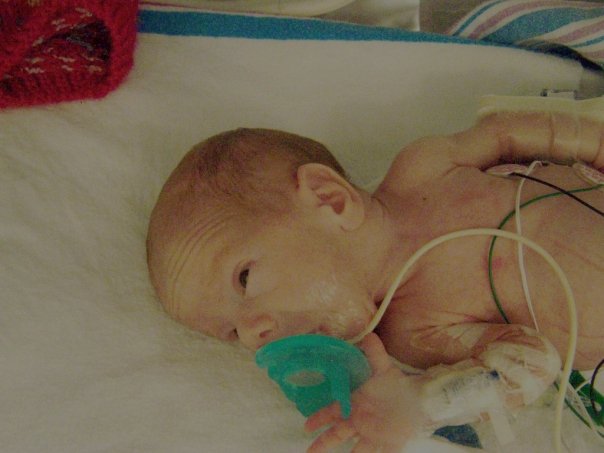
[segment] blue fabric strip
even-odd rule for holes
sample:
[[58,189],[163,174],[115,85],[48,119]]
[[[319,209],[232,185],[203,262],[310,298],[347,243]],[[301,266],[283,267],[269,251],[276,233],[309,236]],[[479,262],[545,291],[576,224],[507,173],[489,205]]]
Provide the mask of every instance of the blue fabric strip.
[[509,40],[520,41],[550,32],[568,24],[581,21],[582,20],[600,17],[604,14],[604,8],[596,8],[588,10],[569,7],[567,8],[558,8],[532,12],[518,18],[483,38],[495,41]]
[[468,18],[461,24],[457,25],[455,32],[455,34],[460,34],[472,23],[476,20],[476,18],[483,14],[486,10],[490,9],[494,6],[507,0],[499,0],[497,1],[489,2],[489,3],[476,9],[472,15]]
[[597,38],[578,44],[573,44],[573,48],[580,48],[585,47],[591,45],[600,43],[604,41],[604,33],[603,35]]
[[177,36],[198,36],[285,40],[328,40],[351,41],[394,41],[448,43],[488,45],[492,46],[492,43],[479,42],[465,38],[408,31],[400,29],[380,27],[372,27],[360,25],[307,19],[286,18],[199,12],[168,12],[153,10],[140,10],[139,15],[138,31],[142,33],[148,33]]

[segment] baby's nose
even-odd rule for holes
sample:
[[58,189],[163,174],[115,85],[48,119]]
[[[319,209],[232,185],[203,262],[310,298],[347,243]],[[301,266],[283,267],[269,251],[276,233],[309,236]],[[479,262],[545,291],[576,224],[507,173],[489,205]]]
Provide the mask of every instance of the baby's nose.
[[237,332],[241,342],[248,348],[255,350],[267,343],[276,339],[277,329],[277,324],[274,318],[269,315],[260,315],[249,319],[243,320],[237,328]]

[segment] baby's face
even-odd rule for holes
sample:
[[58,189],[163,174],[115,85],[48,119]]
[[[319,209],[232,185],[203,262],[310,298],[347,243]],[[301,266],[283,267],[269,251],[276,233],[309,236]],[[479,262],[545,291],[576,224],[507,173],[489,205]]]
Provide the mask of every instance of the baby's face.
[[239,340],[248,347],[256,349],[269,342],[290,335],[306,333],[321,333],[347,339],[360,332],[370,320],[376,309],[371,296],[363,285],[362,275],[350,263],[350,247],[339,247],[338,238],[315,222],[295,213],[284,218],[252,223],[221,213],[205,215],[182,230],[172,245],[165,249],[166,275],[162,291],[167,310],[180,321],[194,329],[225,340]]

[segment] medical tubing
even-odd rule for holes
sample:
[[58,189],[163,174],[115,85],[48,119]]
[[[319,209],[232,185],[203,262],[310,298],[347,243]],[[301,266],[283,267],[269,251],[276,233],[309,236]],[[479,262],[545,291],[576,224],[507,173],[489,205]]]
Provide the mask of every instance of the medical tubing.
[[[592,191],[604,187],[602,184],[589,187],[570,190],[566,192],[560,191],[547,194],[536,197],[522,204],[519,204],[519,197],[522,186],[520,184],[517,193],[515,210],[507,214],[497,228],[501,229],[510,219],[515,214],[516,220],[517,231],[520,235],[519,222],[520,209],[533,203],[547,198],[564,195]],[[497,237],[493,237],[489,250],[488,259],[488,267],[489,281],[494,301],[500,313],[506,322],[510,323],[502,307],[495,289],[492,268],[493,253],[494,247]],[[602,435],[594,424],[592,419],[587,413],[582,403],[580,406],[583,414],[579,414],[571,404],[567,402],[567,405],[576,416],[598,436],[598,440],[602,440]],[[581,401],[572,385],[567,388],[572,394],[576,401]],[[539,330],[534,316],[531,310],[531,312],[538,332]],[[526,278],[524,271],[521,267],[521,275]],[[521,184],[528,179],[522,178]],[[530,303],[528,309],[532,309]],[[530,167],[529,170],[525,175],[530,173]],[[593,403],[591,407],[595,407]],[[586,380],[585,384],[589,383]]]
[[[539,332],[540,330],[537,319],[535,314],[529,287],[524,257],[524,249],[522,243],[518,242],[517,245],[519,272],[520,271],[522,287],[529,310],[532,319],[536,330]],[[522,236],[521,207],[520,209],[522,189],[527,180],[527,179],[522,178],[518,186],[515,198],[515,214],[516,233]],[[535,167],[541,165],[541,161],[533,161],[529,166],[524,174],[529,175],[531,174]]]
[[519,173],[515,172],[511,172],[509,176],[515,176],[525,178],[549,187],[559,192],[572,198],[576,201],[582,204],[589,209],[593,211],[603,217],[604,217],[604,212],[595,207],[581,199],[573,195],[572,191],[568,191],[548,182],[532,176]]
[[[504,311],[495,287],[492,262],[494,253],[494,247],[498,237],[493,237],[489,248],[488,257],[488,275],[489,283],[493,298],[497,308],[504,321],[509,324],[510,322]],[[536,197],[521,204],[519,208],[523,208],[544,199],[565,195],[569,196],[573,194],[596,190],[604,187],[601,183],[594,186],[566,191],[553,192]],[[515,209],[506,215],[497,227],[497,229],[502,229],[505,224],[509,221],[511,217],[515,215]],[[573,196],[572,199],[579,199]]]
[[562,412],[576,350],[578,329],[575,299],[567,277],[552,256],[541,246],[529,239],[511,232],[490,228],[477,228],[451,232],[431,240],[414,252],[395,278],[379,308],[370,322],[361,333],[348,341],[352,343],[357,343],[376,328],[391,302],[393,297],[403,278],[415,263],[425,254],[442,243],[455,239],[476,236],[494,236],[507,238],[519,242],[535,251],[548,263],[559,279],[564,291],[567,300],[569,321],[569,341],[564,366],[560,377],[561,385],[557,397],[555,409],[554,442],[557,453],[561,453],[561,434]]

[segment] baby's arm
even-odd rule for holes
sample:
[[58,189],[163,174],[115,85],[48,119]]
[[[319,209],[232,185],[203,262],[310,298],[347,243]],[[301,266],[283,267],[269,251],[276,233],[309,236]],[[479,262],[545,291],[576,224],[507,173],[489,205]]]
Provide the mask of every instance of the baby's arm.
[[604,98],[581,101],[565,99],[530,97],[507,97],[491,96],[483,100],[484,105],[479,114],[480,119],[475,127],[452,137],[457,143],[451,159],[458,165],[470,165],[485,168],[498,162],[544,160],[560,163],[584,162],[596,168],[604,167]]
[[553,345],[544,337],[535,331],[524,326],[477,323],[434,328],[415,338],[416,343],[421,340],[423,348],[435,351],[433,360],[450,358],[448,363],[455,361],[455,365],[440,365],[430,368],[425,376],[430,380],[423,386],[422,402],[423,408],[435,427],[451,424],[461,424],[499,413],[505,410],[513,410],[532,403],[553,383],[561,367],[559,355]]
[[439,427],[476,421],[485,418],[495,418],[504,411],[518,408],[535,401],[554,380],[560,368],[560,358],[550,342],[533,330],[521,326],[476,323],[435,328],[423,332],[416,338],[424,342],[422,350],[434,361],[449,359],[449,363],[457,361],[454,365],[439,365],[431,368],[422,376],[408,376],[395,367],[375,334],[370,334],[361,345],[371,363],[374,374],[353,396],[352,414],[348,420],[341,419],[338,404],[323,409],[309,418],[305,426],[309,432],[325,426],[332,426],[317,438],[308,451],[314,453],[324,452],[353,438],[357,438],[359,451],[398,451],[411,439],[422,434],[430,434]]
[[501,163],[540,160],[545,160],[557,163],[585,162],[597,169],[604,167],[604,98],[582,101],[546,98],[535,98],[491,97],[487,108],[483,108],[477,124],[468,130],[446,136],[427,137],[416,141],[405,147],[397,157],[385,182],[386,186],[392,183],[408,188],[420,185],[437,177],[441,177],[459,167],[473,167],[484,169]]

